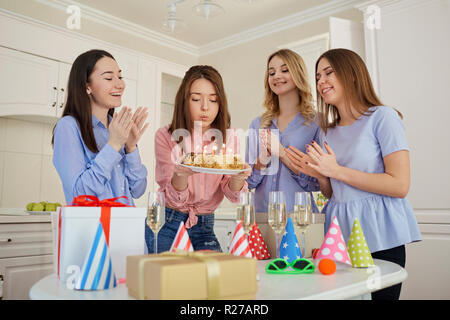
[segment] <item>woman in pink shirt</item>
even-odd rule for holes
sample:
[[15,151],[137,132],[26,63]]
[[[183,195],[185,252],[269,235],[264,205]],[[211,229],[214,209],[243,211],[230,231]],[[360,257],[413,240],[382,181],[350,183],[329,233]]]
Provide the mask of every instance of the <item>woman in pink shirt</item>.
[[[250,174],[251,170],[235,175],[225,175],[201,173],[197,173],[178,164],[182,155],[192,152],[212,151],[214,146],[218,147],[217,152],[221,152],[222,142],[226,142],[227,148],[232,145],[234,153],[238,153],[237,139],[230,129],[230,117],[227,105],[227,101],[221,76],[212,66],[193,66],[187,71],[176,96],[172,123],[158,130],[155,137],[156,175],[156,180],[160,187],[159,191],[164,192],[166,201],[166,222],[158,234],[158,252],[169,251],[181,222],[185,222],[194,250],[208,250],[221,251],[220,245],[214,233],[214,212],[225,196],[232,202],[239,201],[239,191],[248,191],[246,179]],[[146,225],[146,239],[149,253],[153,253],[153,232]],[[216,137],[213,142],[211,136]]]

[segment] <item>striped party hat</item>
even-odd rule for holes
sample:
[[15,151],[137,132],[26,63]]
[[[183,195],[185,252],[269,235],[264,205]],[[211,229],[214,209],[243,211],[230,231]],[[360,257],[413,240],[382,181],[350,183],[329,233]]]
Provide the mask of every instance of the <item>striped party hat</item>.
[[229,253],[230,253],[237,256],[243,256],[247,257],[252,258],[252,253],[246,236],[241,222],[238,222],[230,245]]
[[180,224],[178,230],[171,247],[169,252],[174,252],[178,250],[188,251],[189,252],[193,252],[194,250],[186,228],[183,222],[180,222]]
[[100,290],[109,289],[117,286],[116,276],[112,268],[112,266],[110,254],[102,224],[99,222],[95,237],[86,257],[79,277],[75,284],[75,289],[82,290]]

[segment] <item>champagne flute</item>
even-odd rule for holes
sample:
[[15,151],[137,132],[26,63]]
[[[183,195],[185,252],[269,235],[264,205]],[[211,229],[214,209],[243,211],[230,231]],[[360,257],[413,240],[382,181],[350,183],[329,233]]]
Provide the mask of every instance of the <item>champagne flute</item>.
[[154,237],[154,253],[157,254],[157,235],[162,226],[165,222],[165,196],[163,192],[149,192],[148,200],[147,219],[147,223],[149,227],[153,231]]
[[294,214],[295,220],[297,225],[301,227],[306,227],[311,224],[312,216],[312,209],[311,196],[309,192],[295,192]]
[[302,255],[304,258],[306,246],[305,228],[311,224],[312,216],[312,205],[311,200],[312,202],[311,196],[309,192],[295,192],[294,213],[294,218],[296,225],[300,226],[301,230],[301,247],[303,247]]
[[285,195],[283,191],[269,192],[268,217],[268,222],[269,226],[273,229],[276,235],[276,257],[279,258],[279,239],[281,235],[285,229],[287,221],[286,202]]
[[249,233],[251,229],[255,224],[255,219],[254,198],[254,194],[251,192],[239,192],[239,204],[237,208],[236,222],[241,222],[243,226],[245,232],[248,238]]

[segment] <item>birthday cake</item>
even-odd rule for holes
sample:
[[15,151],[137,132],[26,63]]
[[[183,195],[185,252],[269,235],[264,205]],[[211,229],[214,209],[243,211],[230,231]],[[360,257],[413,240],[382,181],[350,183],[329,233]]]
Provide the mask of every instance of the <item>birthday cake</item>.
[[221,169],[226,169],[241,170],[245,168],[244,163],[239,155],[227,154],[218,155],[208,154],[200,154],[190,153],[184,159],[182,164],[186,165],[206,168]]

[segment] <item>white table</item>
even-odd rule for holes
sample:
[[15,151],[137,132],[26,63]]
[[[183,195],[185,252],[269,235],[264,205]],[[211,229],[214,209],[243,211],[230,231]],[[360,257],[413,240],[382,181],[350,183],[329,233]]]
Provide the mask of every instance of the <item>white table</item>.
[[[323,275],[317,270],[312,274],[288,275],[267,274],[264,267],[272,260],[258,261],[257,265],[259,278],[256,300],[327,299],[370,299],[370,292],[403,282],[407,277],[407,271],[396,264],[381,260],[374,259],[375,268],[367,269],[359,269],[338,263],[336,272],[332,275]],[[67,289],[65,283],[60,283],[57,279],[56,274],[52,274],[35,283],[30,291],[30,299],[45,300],[61,299],[78,300],[121,300],[134,299],[129,296],[126,284],[119,284],[116,288],[100,291],[82,291]]]

